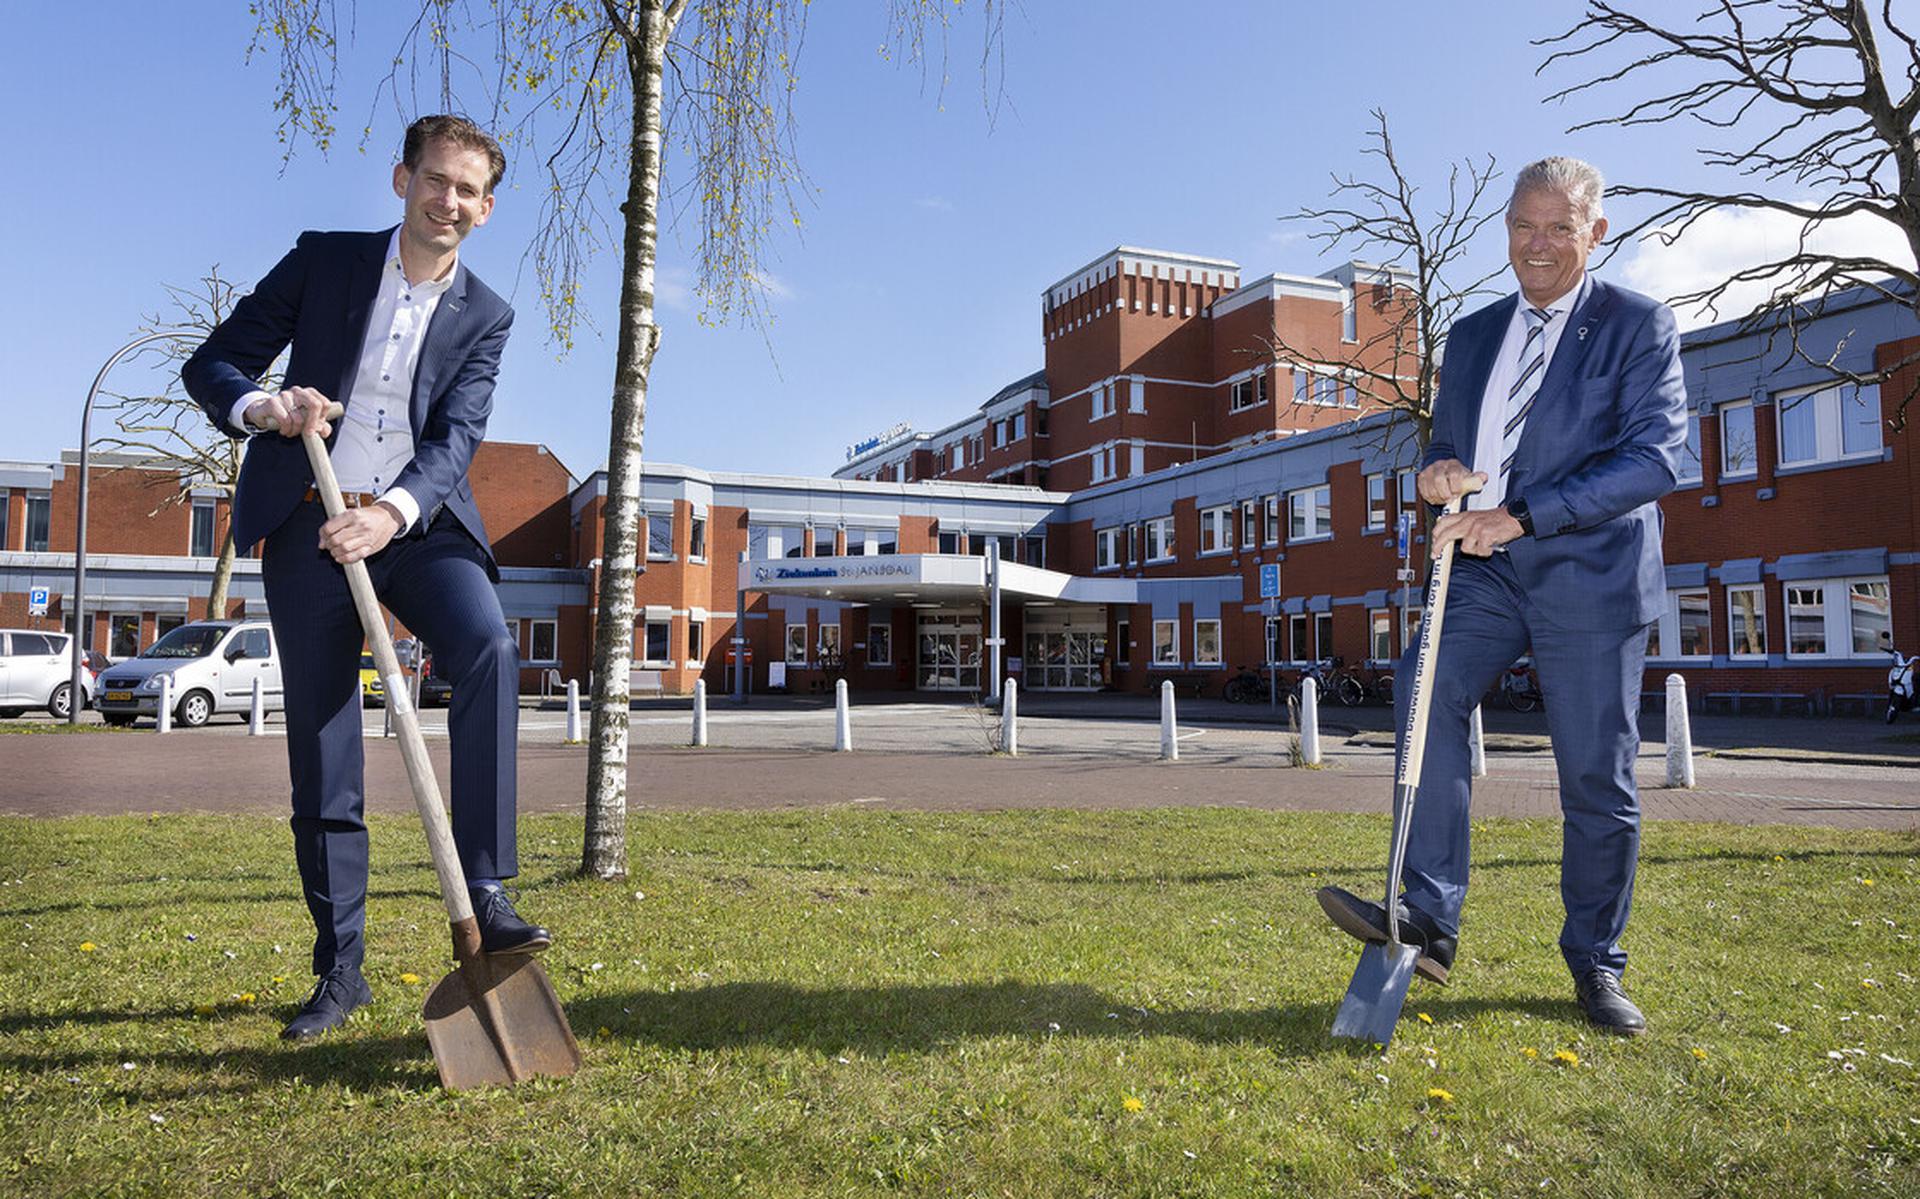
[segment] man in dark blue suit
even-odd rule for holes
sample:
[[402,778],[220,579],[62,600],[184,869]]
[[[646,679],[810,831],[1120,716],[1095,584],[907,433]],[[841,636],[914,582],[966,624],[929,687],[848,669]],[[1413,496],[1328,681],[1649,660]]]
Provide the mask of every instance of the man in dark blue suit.
[[[296,859],[316,932],[312,966],[320,982],[283,1036],[308,1039],[338,1025],[372,997],[362,974],[367,866],[359,671],[363,634],[341,567],[364,559],[382,603],[433,648],[453,686],[450,715],[452,828],[487,952],[537,952],[549,944],[549,933],[518,918],[500,885],[517,872],[515,825],[518,647],[507,631],[495,589],[499,575],[466,475],[484,433],[513,310],[459,261],[460,241],[489,218],[506,162],[496,141],[463,117],[432,116],[410,125],[391,183],[404,208],[400,226],[374,233],[305,233],[182,368],[186,388],[224,433],[250,439],[233,501],[234,540],[244,547],[264,538],[263,582],[282,661]],[[309,428],[325,437],[348,507],[339,518],[326,517],[300,437]],[[256,382],[289,346],[284,387],[271,395]],[[326,418],[330,398],[345,406],[338,428]]]
[[[1431,551],[1459,544],[1439,650],[1424,765],[1409,837],[1401,930],[1421,947],[1416,972],[1444,983],[1454,959],[1469,862],[1468,724],[1472,710],[1509,664],[1530,648],[1544,689],[1564,815],[1561,947],[1586,1019],[1608,1031],[1630,1035],[1645,1031],[1645,1018],[1621,988],[1622,947],[1636,871],[1640,815],[1633,769],[1639,744],[1637,717],[1648,631],[1667,603],[1658,500],[1673,488],[1687,432],[1678,336],[1672,312],[1651,298],[1588,277],[1586,260],[1606,233],[1600,172],[1578,160],[1548,157],[1519,172],[1505,217],[1519,292],[1463,318],[1450,331],[1431,438],[1417,482],[1423,500],[1441,506],[1481,481],[1461,512],[1434,525]],[[1333,922],[1364,941],[1385,940],[1385,911],[1336,887],[1319,895]],[[1401,663],[1401,678],[1413,676],[1414,650]]]

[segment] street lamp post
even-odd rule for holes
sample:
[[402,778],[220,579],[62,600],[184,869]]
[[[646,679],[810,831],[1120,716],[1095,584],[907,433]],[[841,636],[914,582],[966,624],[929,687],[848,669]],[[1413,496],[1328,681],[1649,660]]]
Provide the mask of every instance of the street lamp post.
[[197,340],[203,335],[196,331],[174,329],[147,334],[128,343],[115,352],[100,369],[90,389],[83,408],[79,453],[73,603],[73,634],[71,644],[70,690],[68,724],[78,724],[84,704],[85,693],[81,683],[85,613],[84,594],[85,582],[91,414],[94,402],[107,374],[127,355],[147,344],[163,340]]

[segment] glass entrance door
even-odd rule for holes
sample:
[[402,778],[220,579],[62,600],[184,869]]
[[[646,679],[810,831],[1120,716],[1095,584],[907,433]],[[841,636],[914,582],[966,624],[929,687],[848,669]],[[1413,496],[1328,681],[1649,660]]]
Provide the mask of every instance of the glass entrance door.
[[1055,629],[1027,632],[1023,685],[1030,689],[1059,690],[1094,690],[1101,686],[1100,665],[1107,652],[1107,637],[1103,631],[1085,631]]
[[919,620],[917,659],[917,685],[923,690],[979,691],[980,687],[982,639],[978,620],[952,615],[922,615]]

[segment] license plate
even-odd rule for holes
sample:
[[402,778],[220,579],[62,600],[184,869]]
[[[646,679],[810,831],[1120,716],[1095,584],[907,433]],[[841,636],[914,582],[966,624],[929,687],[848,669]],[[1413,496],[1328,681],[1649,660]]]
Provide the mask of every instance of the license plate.
[[133,697],[132,692],[128,691],[109,691],[105,693],[105,699],[109,702],[127,702],[131,701]]

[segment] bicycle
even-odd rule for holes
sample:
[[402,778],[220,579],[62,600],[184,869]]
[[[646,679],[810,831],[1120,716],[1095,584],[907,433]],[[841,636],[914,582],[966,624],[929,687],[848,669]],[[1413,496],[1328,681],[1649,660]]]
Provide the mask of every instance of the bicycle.
[[1314,678],[1319,697],[1343,706],[1357,706],[1364,700],[1365,687],[1358,677],[1344,667],[1344,658],[1334,656],[1314,662],[1301,670],[1291,689],[1293,695],[1298,695],[1306,678]]
[[1223,698],[1232,703],[1256,703],[1268,701],[1272,693],[1267,676],[1247,666],[1240,666],[1238,674],[1228,680],[1223,689]]
[[1498,685],[1500,698],[1513,710],[1521,712],[1531,712],[1542,706],[1544,698],[1536,673],[1528,659],[1523,658],[1517,661],[1502,674]]
[[1394,688],[1395,678],[1392,672],[1370,667],[1368,676],[1362,680],[1364,692],[1363,703],[1392,707],[1394,703]]

